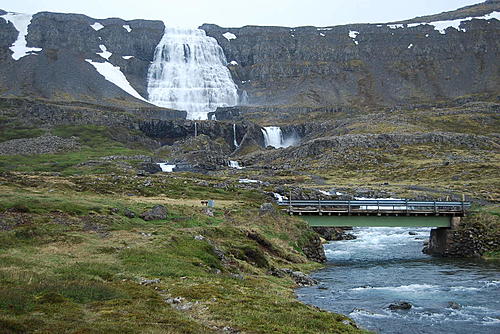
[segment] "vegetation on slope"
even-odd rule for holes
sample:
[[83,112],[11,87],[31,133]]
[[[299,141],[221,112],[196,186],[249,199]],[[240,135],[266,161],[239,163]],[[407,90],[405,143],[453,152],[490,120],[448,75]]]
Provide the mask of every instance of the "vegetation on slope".
[[[199,180],[189,175],[170,177],[159,175],[141,178],[123,174],[112,186],[109,178],[88,175],[71,177],[17,174],[5,174],[1,177],[0,214],[0,327],[3,333],[45,332],[114,333],[160,332],[165,333],[353,333],[360,332],[341,316],[319,310],[296,301],[292,288],[296,285],[289,277],[271,276],[271,268],[286,268],[306,271],[319,267],[306,259],[300,249],[311,233],[302,221],[276,213],[262,213],[257,209],[263,198],[251,192],[229,188],[224,190],[196,184]],[[166,203],[169,212],[166,220],[149,221],[125,216],[126,209],[138,214],[154,205]],[[218,197],[216,208],[210,213],[200,204],[199,199]],[[153,180],[149,191],[141,191],[138,180],[143,182],[147,179]],[[137,191],[134,197],[128,191]],[[204,180],[210,183],[217,179]]]

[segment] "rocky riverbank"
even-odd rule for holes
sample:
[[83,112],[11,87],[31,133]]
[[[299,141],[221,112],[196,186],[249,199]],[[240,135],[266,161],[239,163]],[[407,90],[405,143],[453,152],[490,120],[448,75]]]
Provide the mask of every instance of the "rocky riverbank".
[[463,220],[456,229],[449,229],[441,228],[432,230],[428,245],[422,251],[427,254],[448,257],[462,258],[467,257],[480,257],[488,253],[498,253],[500,250],[500,218],[496,215],[482,213],[472,215],[463,219]]

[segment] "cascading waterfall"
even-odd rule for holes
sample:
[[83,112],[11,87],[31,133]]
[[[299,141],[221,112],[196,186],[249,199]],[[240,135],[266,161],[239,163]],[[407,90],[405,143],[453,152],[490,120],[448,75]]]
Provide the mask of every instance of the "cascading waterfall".
[[237,140],[236,129],[236,124],[233,124],[233,141],[234,145],[236,148],[239,147]]
[[208,112],[215,111],[217,107],[233,106],[238,103],[238,96],[237,87],[233,81],[227,66],[227,61],[222,49],[214,38],[206,36],[205,31],[200,29],[166,28],[163,36],[155,51],[153,63],[149,66],[148,77],[148,91],[149,101],[154,104],[163,107],[187,111],[187,119],[207,119]]
[[264,137],[264,141],[265,147],[270,146],[277,148],[286,148],[295,145],[299,140],[299,136],[295,133],[291,135],[289,134],[287,138],[284,138],[281,128],[274,126],[266,127],[261,129],[262,133]]
[[197,137],[198,133],[197,127],[197,123],[195,121],[194,126],[194,136]]
[[283,144],[283,138],[282,131],[280,127],[272,126],[268,127],[265,127],[261,130],[263,134],[264,138],[265,146],[271,146],[276,148],[280,148],[285,147]]

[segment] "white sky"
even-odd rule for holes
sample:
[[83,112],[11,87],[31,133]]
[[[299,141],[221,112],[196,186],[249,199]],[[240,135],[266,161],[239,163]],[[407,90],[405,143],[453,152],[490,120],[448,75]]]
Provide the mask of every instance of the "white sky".
[[246,25],[270,25],[294,27],[307,25],[322,26],[338,25],[352,23],[381,23],[412,18],[418,16],[438,13],[481,2],[483,0],[287,0],[135,0],[4,0],[0,6],[3,10],[28,13],[35,13],[41,11],[46,11],[70,13],[80,13],[95,18],[119,17],[127,20],[139,18],[144,19],[157,19],[165,21],[168,25],[196,27],[204,23],[214,23],[224,27],[240,27]]

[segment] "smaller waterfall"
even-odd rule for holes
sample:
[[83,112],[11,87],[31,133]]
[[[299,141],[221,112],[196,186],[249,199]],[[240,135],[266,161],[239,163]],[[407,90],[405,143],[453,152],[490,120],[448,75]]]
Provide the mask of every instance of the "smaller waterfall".
[[277,148],[287,147],[283,145],[283,136],[282,131],[280,127],[272,126],[269,127],[265,127],[261,130],[263,134],[264,137],[265,147],[270,146]]
[[284,138],[281,128],[274,126],[265,127],[261,130],[264,137],[264,141],[265,147],[270,146],[277,148],[286,148],[295,145],[299,140],[297,134],[288,135],[288,138]]
[[238,169],[242,169],[245,168],[240,166],[238,161],[229,161],[228,164],[229,167],[232,168]]
[[176,165],[175,164],[159,163],[158,164],[163,172],[173,172],[176,167]]
[[239,105],[246,105],[250,104],[248,102],[248,92],[247,94],[246,90],[242,90],[244,91],[240,94],[239,101]]
[[236,124],[233,124],[233,141],[234,145],[236,148],[239,147],[237,140],[236,129]]
[[194,136],[197,137],[198,133],[197,128],[197,124],[195,121],[194,126]]

